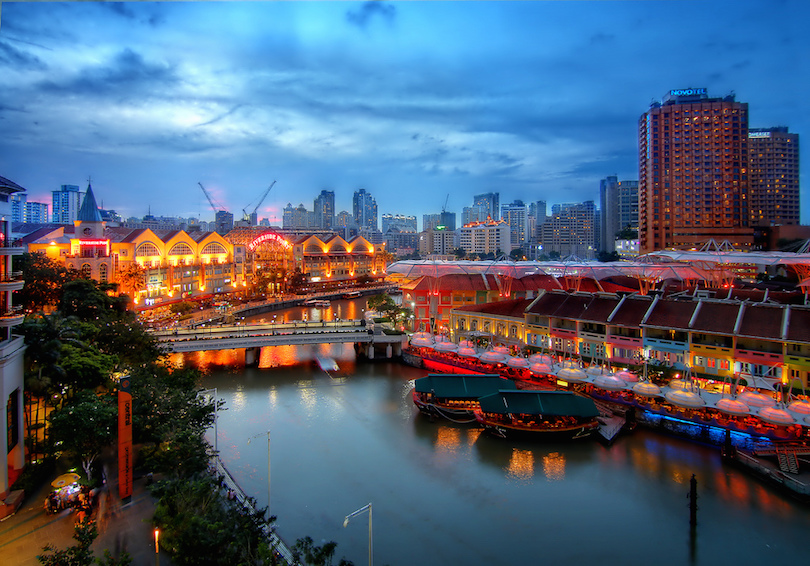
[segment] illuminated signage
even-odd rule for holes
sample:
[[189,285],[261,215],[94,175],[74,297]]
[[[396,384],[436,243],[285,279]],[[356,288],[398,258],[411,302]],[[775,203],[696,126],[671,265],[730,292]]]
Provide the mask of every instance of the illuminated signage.
[[673,89],[669,91],[670,96],[698,96],[707,94],[707,88],[690,88],[688,89]]
[[273,242],[281,245],[286,248],[292,247],[292,244],[287,241],[283,238],[277,234],[272,232],[268,232],[263,234],[262,234],[248,244],[248,248],[252,251],[258,246],[263,243],[268,242]]
[[771,132],[749,132],[748,137],[751,138],[770,138],[771,136]]
[[109,242],[109,240],[79,240],[79,245],[84,246],[106,246]]

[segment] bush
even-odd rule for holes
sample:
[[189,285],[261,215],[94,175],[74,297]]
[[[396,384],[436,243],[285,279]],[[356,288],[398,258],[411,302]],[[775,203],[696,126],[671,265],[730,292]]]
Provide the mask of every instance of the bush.
[[18,490],[23,490],[27,495],[31,494],[54,476],[55,470],[55,458],[49,457],[27,465],[20,476],[11,487],[11,491]]

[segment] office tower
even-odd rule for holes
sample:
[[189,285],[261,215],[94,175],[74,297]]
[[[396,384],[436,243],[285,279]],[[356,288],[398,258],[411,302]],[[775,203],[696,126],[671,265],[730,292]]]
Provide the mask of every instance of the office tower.
[[726,241],[739,248],[749,248],[753,241],[753,233],[749,225],[748,132],[748,104],[736,102],[733,95],[720,98],[709,98],[704,87],[669,91],[661,103],[654,102],[638,121],[639,153],[639,233],[641,254],[669,248],[696,248],[711,240],[718,242]]
[[750,215],[752,226],[784,225],[799,224],[800,220],[799,161],[799,134],[789,133],[787,127],[774,127],[772,128],[750,128],[748,135],[749,153]]
[[498,215],[500,210],[499,197],[499,192],[474,195],[473,207],[482,207],[479,213],[477,221],[484,222],[487,216],[491,217],[493,221],[500,219]]
[[234,223],[233,218],[233,214],[226,211],[221,210],[216,212],[215,216],[216,232],[223,235],[227,233],[233,229]]
[[558,253],[562,258],[575,256],[581,259],[593,259],[596,254],[596,237],[597,223],[596,208],[593,200],[578,204],[569,204],[550,216],[540,229],[540,242],[544,254]]
[[508,252],[519,248],[523,248],[527,241],[527,206],[520,200],[516,200],[511,203],[501,206],[501,218],[510,226],[510,241],[511,249],[506,251]]
[[83,195],[79,190],[79,187],[75,185],[61,185],[60,191],[52,191],[52,218],[54,223],[65,224],[70,224],[76,220],[79,208],[80,208]]
[[377,230],[377,204],[375,199],[364,189],[360,189],[355,192],[353,198],[353,214],[355,222],[361,229]]
[[609,253],[615,251],[615,244],[616,234],[628,227],[637,230],[638,226],[638,181],[618,181],[617,176],[610,176],[600,181],[600,233],[599,244],[600,250]]
[[289,203],[283,210],[282,227],[285,229],[305,229],[314,227],[315,221],[315,213],[307,210],[303,204],[300,204],[296,207],[294,207]]
[[335,209],[335,195],[333,191],[322,190],[319,195],[314,201],[315,227],[329,230],[334,225]]
[[456,247],[456,233],[444,227],[436,227],[424,231],[419,234],[419,254],[422,256],[431,256],[435,255],[442,256],[448,256],[453,254]]

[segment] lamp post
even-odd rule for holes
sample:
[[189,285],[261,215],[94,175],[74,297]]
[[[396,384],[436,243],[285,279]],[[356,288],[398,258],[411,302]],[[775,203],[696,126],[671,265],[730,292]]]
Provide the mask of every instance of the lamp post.
[[155,566],[159,566],[159,536],[160,532],[159,528],[156,527],[154,530],[155,546]]
[[268,517],[271,517],[270,508],[271,482],[271,462],[270,439],[270,430],[267,430],[266,433],[260,433],[248,439],[247,443],[250,444],[251,440],[259,437],[266,434],[267,438],[267,488],[268,504],[267,502]]
[[372,525],[372,504],[369,503],[346,516],[343,522],[343,527],[346,528],[351,518],[368,511],[369,525],[369,566],[373,566],[373,548]]

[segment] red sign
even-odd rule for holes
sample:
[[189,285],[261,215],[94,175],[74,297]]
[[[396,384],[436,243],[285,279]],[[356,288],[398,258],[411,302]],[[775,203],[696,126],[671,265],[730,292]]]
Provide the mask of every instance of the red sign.
[[275,233],[271,232],[266,232],[257,237],[253,241],[248,244],[248,248],[252,251],[259,245],[266,242],[274,242],[279,244],[286,248],[290,248],[292,244],[279,235]]
[[133,473],[132,434],[132,399],[130,391],[130,380],[128,376],[121,378],[118,394],[118,460],[119,496],[123,499],[129,499],[132,495]]
[[106,246],[109,242],[109,240],[79,240],[79,244],[82,246]]

